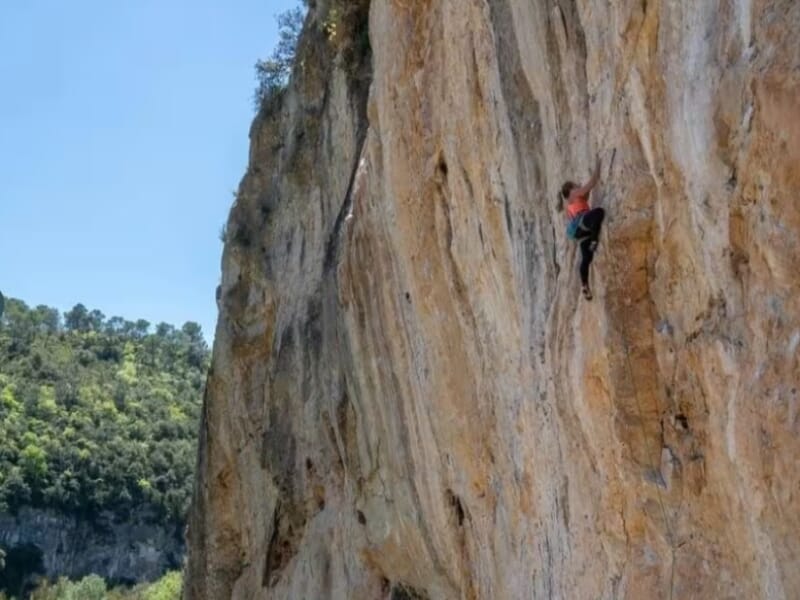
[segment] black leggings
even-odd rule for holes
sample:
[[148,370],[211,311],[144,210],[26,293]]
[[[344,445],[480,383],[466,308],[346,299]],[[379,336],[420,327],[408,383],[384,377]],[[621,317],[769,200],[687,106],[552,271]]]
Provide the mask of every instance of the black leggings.
[[579,241],[582,258],[580,266],[580,271],[581,281],[584,286],[588,286],[589,280],[589,268],[594,256],[594,252],[598,242],[602,225],[605,215],[604,208],[594,208],[583,214],[578,228],[577,237]]

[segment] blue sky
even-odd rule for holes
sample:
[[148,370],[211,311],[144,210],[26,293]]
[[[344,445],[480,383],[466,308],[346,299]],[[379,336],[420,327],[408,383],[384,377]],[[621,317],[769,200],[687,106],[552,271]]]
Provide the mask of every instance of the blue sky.
[[188,320],[198,321],[209,339],[216,323],[215,289],[219,279],[221,248],[219,233],[246,165],[249,126],[253,116],[254,62],[270,54],[276,39],[275,15],[297,4],[296,0],[135,0],[29,0],[0,3],[0,291],[33,305],[44,304],[65,310],[80,301],[107,314],[179,325]]

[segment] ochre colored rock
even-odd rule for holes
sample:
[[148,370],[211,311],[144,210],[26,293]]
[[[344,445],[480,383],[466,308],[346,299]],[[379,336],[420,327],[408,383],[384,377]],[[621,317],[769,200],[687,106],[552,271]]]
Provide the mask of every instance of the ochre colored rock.
[[[196,496],[190,519],[186,595],[190,600],[270,598],[588,599],[797,598],[800,591],[800,3],[795,0],[361,0],[312,2],[292,84],[254,122],[250,164],[228,223],[213,366],[207,390]],[[587,303],[579,294],[576,247],[567,237],[557,193],[565,179],[587,179],[597,153],[603,158],[602,181],[592,198],[609,212],[592,274],[595,299]]]

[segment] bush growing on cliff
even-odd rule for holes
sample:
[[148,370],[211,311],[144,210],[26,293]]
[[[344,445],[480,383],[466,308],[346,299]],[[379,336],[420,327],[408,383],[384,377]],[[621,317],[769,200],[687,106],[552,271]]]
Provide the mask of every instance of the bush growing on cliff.
[[[332,0],[326,5],[324,13],[317,14],[315,20],[319,31],[324,37],[337,60],[337,65],[342,67],[352,81],[357,83],[369,81],[371,50],[369,36],[369,0]],[[267,106],[286,89],[298,58],[297,47],[308,7],[308,0],[302,0],[300,5],[276,16],[279,27],[279,41],[269,58],[257,62],[255,68],[258,83],[254,97],[257,110]]]
[[371,53],[369,34],[369,0],[332,0],[328,7],[327,13],[322,20],[322,28],[329,42],[335,50],[341,61],[341,65],[352,80],[365,80],[370,78],[367,67]]
[[278,24],[278,44],[268,59],[257,61],[255,68],[258,83],[255,94],[255,103],[257,109],[265,105],[278,93],[285,89],[291,75],[295,60],[298,39],[302,28],[307,8],[307,0],[303,0],[302,5],[286,11],[276,16]]

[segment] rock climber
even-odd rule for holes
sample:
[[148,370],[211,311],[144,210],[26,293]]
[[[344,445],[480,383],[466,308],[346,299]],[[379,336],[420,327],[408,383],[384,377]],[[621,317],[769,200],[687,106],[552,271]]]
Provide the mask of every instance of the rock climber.
[[583,297],[587,300],[592,300],[592,294],[589,285],[589,270],[599,239],[601,228],[605,215],[604,209],[600,207],[592,208],[589,203],[589,194],[599,181],[601,162],[598,156],[594,172],[589,181],[580,186],[572,181],[565,182],[561,189],[561,195],[566,204],[566,211],[568,219],[567,234],[570,239],[576,240],[579,244],[582,258],[580,266],[580,273]]

